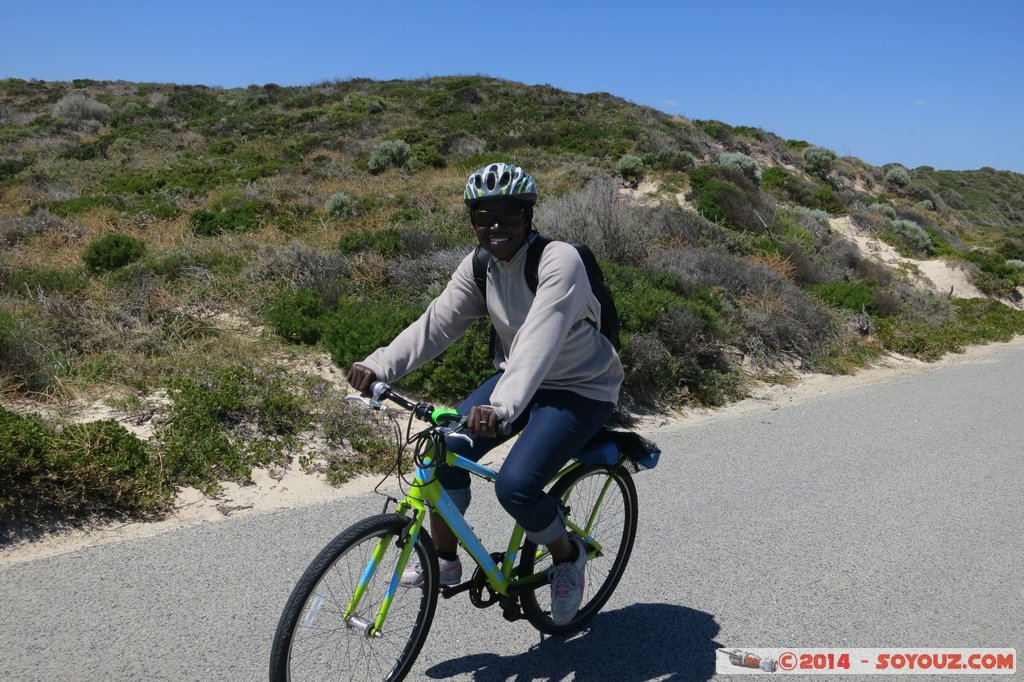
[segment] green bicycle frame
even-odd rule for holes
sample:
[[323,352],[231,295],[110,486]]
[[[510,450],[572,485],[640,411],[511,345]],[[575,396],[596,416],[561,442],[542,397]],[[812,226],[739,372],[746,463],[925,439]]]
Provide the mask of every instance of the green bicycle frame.
[[[384,597],[373,624],[367,631],[367,636],[378,636],[399,586],[400,577],[405,569],[425,520],[428,508],[434,510],[451,530],[460,544],[472,557],[483,572],[489,585],[497,594],[507,596],[513,588],[532,589],[543,584],[547,578],[547,571],[513,578],[512,575],[525,532],[518,522],[514,527],[500,565],[495,561],[471,528],[449,495],[435,476],[436,466],[429,454],[417,472],[406,498],[399,503],[395,513],[403,515],[413,512],[402,543],[402,550]],[[343,615],[346,623],[357,608],[381,560],[395,536],[388,535],[381,538]],[[590,534],[606,493],[613,480],[609,477],[601,491],[590,517],[582,527],[567,518],[566,525],[589,545],[588,557],[601,553],[602,547]],[[449,451],[446,456],[446,464],[493,482],[498,475],[496,471]],[[583,464],[574,459],[551,479],[553,483]]]

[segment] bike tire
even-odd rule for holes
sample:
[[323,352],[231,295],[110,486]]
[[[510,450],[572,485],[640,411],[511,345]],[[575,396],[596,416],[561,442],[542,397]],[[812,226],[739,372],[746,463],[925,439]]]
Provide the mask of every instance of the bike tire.
[[[550,592],[547,585],[519,596],[524,615],[532,625],[542,632],[553,635],[568,635],[584,627],[600,610],[611,596],[620,580],[628,563],[636,535],[638,510],[636,490],[630,474],[623,468],[585,465],[567,474],[554,485],[549,493],[569,509],[569,517],[578,525],[585,527],[586,521],[594,511],[600,492],[608,480],[609,486],[592,524],[591,536],[603,545],[602,555],[589,559],[586,564],[584,596],[577,614],[569,623],[556,625],[550,617]],[[519,567],[519,575],[529,575],[551,567],[551,557],[546,551],[538,558],[536,544],[528,540],[523,545]]]
[[398,681],[404,678],[415,661],[430,629],[438,597],[439,568],[435,550],[426,530],[421,528],[414,550],[425,572],[422,587],[398,587],[380,635],[369,638],[349,621],[343,621],[342,616],[381,538],[393,535],[355,614],[364,622],[373,623],[401,553],[395,540],[404,532],[410,519],[394,513],[369,517],[344,530],[320,552],[299,579],[284,608],[273,640],[270,663],[270,682],[304,682],[308,680]]

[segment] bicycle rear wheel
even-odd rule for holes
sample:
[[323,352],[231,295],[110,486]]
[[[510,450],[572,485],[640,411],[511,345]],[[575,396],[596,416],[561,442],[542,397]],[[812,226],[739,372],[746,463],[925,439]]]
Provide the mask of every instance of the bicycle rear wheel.
[[[340,534],[320,552],[301,577],[288,600],[281,617],[273,641],[270,664],[270,682],[318,680],[395,681],[403,679],[413,664],[428,634],[438,598],[438,563],[431,540],[424,528],[419,534],[410,563],[418,557],[425,574],[421,587],[398,587],[380,634],[367,637],[367,627],[373,624],[393,576],[400,553],[396,541],[404,532],[410,519],[396,514],[384,514],[365,519]],[[346,620],[343,616],[381,541],[386,538],[385,548],[356,611]]]
[[[573,620],[563,625],[556,625],[550,618],[550,592],[547,586],[522,594],[520,599],[525,617],[539,630],[548,634],[565,635],[580,629],[595,616],[611,596],[621,578],[630,557],[636,534],[638,508],[635,486],[629,473],[621,467],[610,468],[597,465],[585,465],[566,475],[555,484],[549,493],[569,509],[567,518],[585,531],[602,546],[599,555],[588,558],[585,571],[585,590],[579,611]],[[527,575],[548,569],[553,565],[546,549],[527,540],[522,549],[519,575]]]

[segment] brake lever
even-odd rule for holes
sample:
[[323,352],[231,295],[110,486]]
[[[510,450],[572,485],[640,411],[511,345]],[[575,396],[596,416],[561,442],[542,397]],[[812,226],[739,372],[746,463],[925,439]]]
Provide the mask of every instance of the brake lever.
[[454,428],[450,427],[443,427],[439,429],[440,432],[449,437],[461,439],[467,442],[471,448],[474,446],[474,442],[470,436],[462,431],[466,427],[467,421],[467,417],[463,416]]
[[344,399],[350,401],[360,402],[374,410],[384,410],[384,405],[376,399],[368,398],[361,396],[349,396]]
[[471,448],[475,445],[472,439],[469,435],[462,433],[449,433],[448,436],[453,438],[465,440]]

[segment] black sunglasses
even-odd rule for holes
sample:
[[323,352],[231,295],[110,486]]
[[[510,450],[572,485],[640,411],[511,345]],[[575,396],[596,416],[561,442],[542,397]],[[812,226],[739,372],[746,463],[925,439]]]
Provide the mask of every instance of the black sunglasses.
[[474,227],[481,228],[486,228],[490,227],[496,223],[504,227],[518,227],[525,223],[525,211],[521,209],[491,210],[476,209],[470,212],[471,222]]

